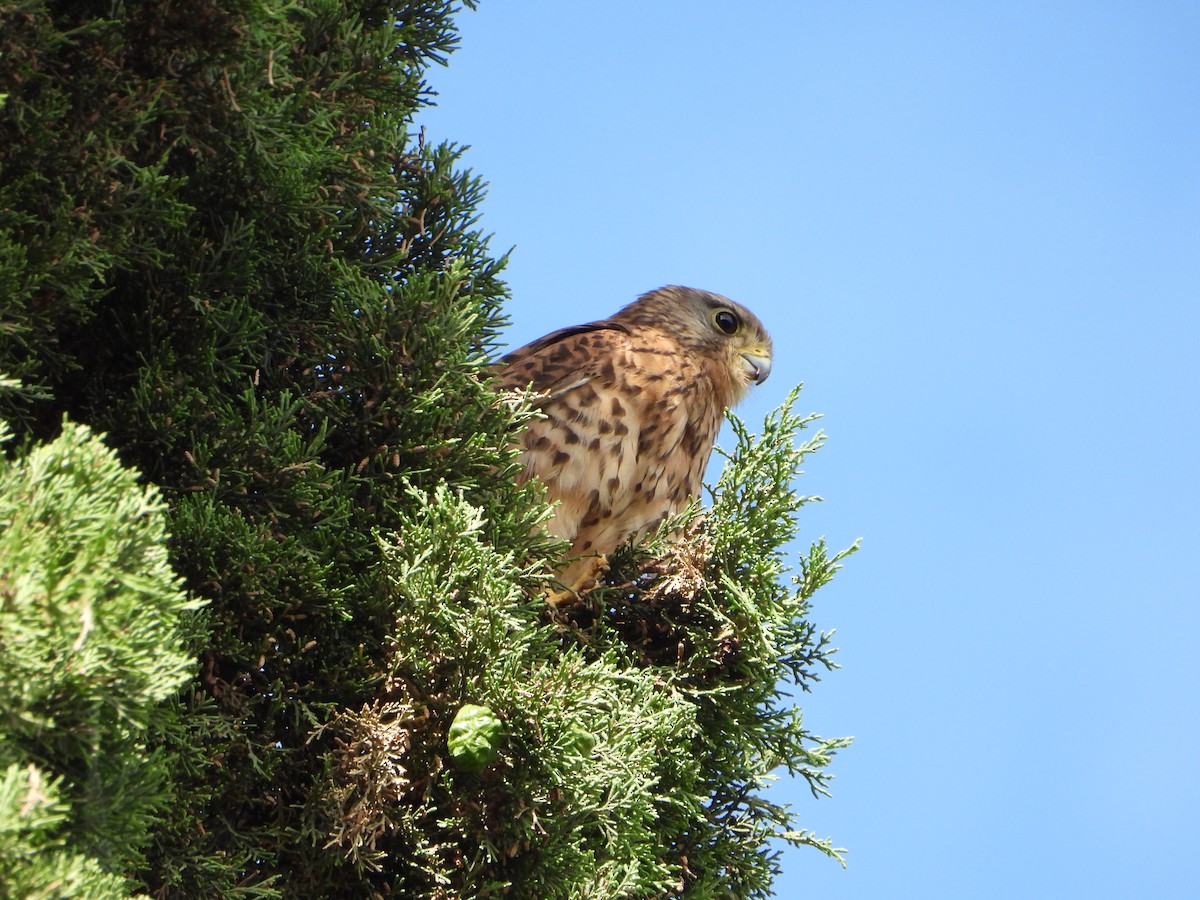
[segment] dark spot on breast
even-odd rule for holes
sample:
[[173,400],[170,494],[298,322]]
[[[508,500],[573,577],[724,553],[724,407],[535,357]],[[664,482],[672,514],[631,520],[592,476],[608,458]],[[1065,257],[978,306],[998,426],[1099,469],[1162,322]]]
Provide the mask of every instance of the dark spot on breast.
[[607,483],[607,487],[610,493],[615,493],[620,485],[620,481],[618,477],[615,476],[608,479]]
[[565,427],[564,432],[564,439],[565,443],[571,445],[580,443],[580,439],[578,435],[574,430]]
[[687,450],[690,456],[694,456],[700,453],[705,442],[705,436],[699,432],[694,423],[690,423],[685,429],[682,439],[682,443]]
[[570,460],[570,454],[560,450],[555,452],[553,459],[553,465],[558,466],[564,465],[566,463]]
[[611,509],[604,507],[594,507],[588,517],[583,520],[581,524],[581,528],[589,528],[595,526],[605,519],[611,517]]
[[618,436],[623,436],[629,433],[629,429],[622,420],[617,420],[613,426],[614,434]]
[[598,424],[598,429],[601,434],[608,434],[612,432],[612,426],[608,421],[601,420]]
[[622,416],[624,413],[624,408],[618,397],[613,397],[611,403],[611,408],[613,416]]

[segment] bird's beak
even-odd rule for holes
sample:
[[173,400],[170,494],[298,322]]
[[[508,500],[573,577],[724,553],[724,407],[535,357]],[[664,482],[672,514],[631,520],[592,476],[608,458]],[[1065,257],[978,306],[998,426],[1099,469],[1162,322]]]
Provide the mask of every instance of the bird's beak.
[[764,351],[758,350],[740,352],[740,354],[747,373],[756,384],[761,384],[767,380],[771,370],[771,357]]

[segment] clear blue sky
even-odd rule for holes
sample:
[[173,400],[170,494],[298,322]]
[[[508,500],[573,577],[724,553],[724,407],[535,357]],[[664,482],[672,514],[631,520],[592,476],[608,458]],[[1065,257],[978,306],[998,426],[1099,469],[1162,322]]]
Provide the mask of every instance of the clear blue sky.
[[677,282],[722,292],[754,309],[774,334],[777,357],[772,377],[740,410],[753,423],[803,381],[802,411],[822,411],[830,443],[810,463],[799,489],[826,497],[801,518],[803,539],[826,535],[835,547],[863,536],[863,549],[817,598],[815,621],[837,629],[842,668],[801,701],[813,731],[857,738],[835,763],[834,798],[815,801],[797,784],[782,782],[774,794],[797,805],[799,823],[850,849],[846,871],[810,850],[788,850],[777,889],[784,898],[1196,898],[1200,893],[1200,7],[1198,2],[700,2],[689,0],[589,3],[484,0],[478,12],[461,14],[462,49],[430,77],[440,106],[422,117],[430,139],[472,144],[466,162],[491,184],[481,221],[499,251],[516,245],[509,272],[513,345],[561,326],[606,315],[648,288]]

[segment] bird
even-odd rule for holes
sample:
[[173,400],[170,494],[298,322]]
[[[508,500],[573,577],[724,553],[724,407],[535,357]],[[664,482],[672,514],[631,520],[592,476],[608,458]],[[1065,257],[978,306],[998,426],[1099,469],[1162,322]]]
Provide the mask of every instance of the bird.
[[628,540],[638,541],[696,497],[725,412],[771,374],[772,341],[760,319],[743,306],[717,293],[671,284],[643,294],[608,318],[555,331],[501,357],[492,370],[502,391],[528,391],[538,415],[529,422],[519,437],[520,482],[536,477],[547,486],[547,499],[556,504],[545,530],[571,544],[556,578],[567,591],[550,593],[556,603],[591,588],[608,555]]

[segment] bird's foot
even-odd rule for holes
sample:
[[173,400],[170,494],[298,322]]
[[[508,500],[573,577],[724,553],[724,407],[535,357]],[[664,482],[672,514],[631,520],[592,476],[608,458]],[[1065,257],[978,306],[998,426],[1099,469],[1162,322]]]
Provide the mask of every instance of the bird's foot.
[[[546,590],[546,600],[551,606],[558,607],[580,602],[583,595],[596,587],[602,575],[608,571],[609,565],[605,556],[599,555],[575,560],[563,574],[564,581],[559,583],[559,588]],[[567,581],[570,574],[576,575],[567,587]]]

